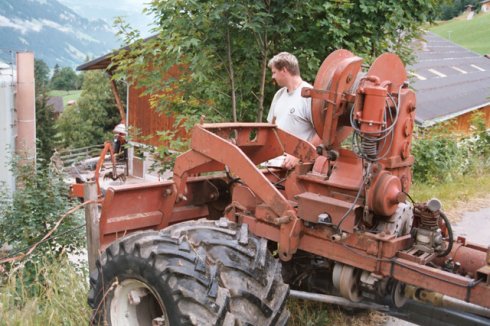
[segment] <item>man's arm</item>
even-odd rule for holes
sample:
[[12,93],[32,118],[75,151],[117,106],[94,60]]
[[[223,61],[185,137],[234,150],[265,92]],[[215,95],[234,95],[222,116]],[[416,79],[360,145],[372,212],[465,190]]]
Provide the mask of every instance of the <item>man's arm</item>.
[[311,142],[315,147],[318,146],[322,144],[322,139],[318,136],[319,135],[315,133],[315,135],[309,140],[310,144]]
[[[291,169],[295,167],[299,162],[299,159],[289,154],[285,154],[286,157],[285,158],[283,165],[283,167],[287,169]],[[322,144],[322,141],[320,137],[315,133],[315,135],[308,141],[311,143],[316,147]]]

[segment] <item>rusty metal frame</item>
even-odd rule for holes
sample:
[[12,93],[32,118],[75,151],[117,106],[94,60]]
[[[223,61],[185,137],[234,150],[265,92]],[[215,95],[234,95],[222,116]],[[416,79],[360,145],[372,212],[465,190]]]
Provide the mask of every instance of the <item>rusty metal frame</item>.
[[[342,241],[334,241],[330,240],[332,233],[325,226],[313,229],[301,225],[299,231],[302,235],[297,248],[311,253],[384,276],[393,278],[407,284],[411,284],[422,288],[443,293],[458,299],[486,307],[490,307],[490,287],[483,282],[423,265],[398,257],[397,252],[407,247],[410,240],[410,236],[393,239],[380,237],[377,238],[367,234],[352,234],[346,239]],[[239,214],[229,218],[237,222],[247,223],[251,232],[259,236],[267,238],[273,241],[279,242],[283,231],[276,226],[263,222],[251,216]],[[478,251],[480,255],[486,255],[486,249],[482,247],[473,247],[472,252]]]
[[[100,226],[101,232],[101,245],[105,246],[116,238],[137,230],[163,228],[171,224],[207,216],[209,212],[207,204],[212,202],[216,190],[208,183],[212,180],[222,178],[229,180],[240,179],[241,185],[230,185],[233,196],[224,213],[227,218],[238,223],[246,223],[253,234],[278,243],[278,258],[288,261],[298,249],[384,277],[389,277],[404,283],[441,293],[482,306],[490,308],[490,254],[485,247],[459,241],[448,257],[469,256],[459,261],[469,278],[424,264],[433,257],[414,257],[410,250],[414,241],[411,235],[399,236],[355,230],[355,223],[346,224],[345,231],[334,224],[325,225],[314,219],[321,214],[320,206],[333,207],[337,220],[347,209],[346,201],[352,203],[352,207],[360,206],[361,201],[355,202],[356,194],[361,194],[364,180],[363,172],[366,167],[352,152],[338,147],[341,139],[348,134],[340,118],[346,113],[347,102],[352,101],[357,95],[349,93],[361,64],[360,58],[353,56],[349,51],[341,50],[330,55],[322,65],[314,89],[302,91],[313,98],[315,129],[323,138],[322,154],[333,148],[338,150],[340,155],[335,164],[338,172],[328,176],[330,159],[319,155],[313,145],[270,124],[264,123],[229,123],[196,125],[192,132],[191,149],[175,159],[174,180],[147,185],[133,185],[110,188],[103,203]],[[401,102],[398,108],[405,125],[396,125],[393,143],[384,159],[374,166],[369,188],[363,195],[371,210],[379,202],[379,216],[390,216],[389,209],[383,209],[383,205],[405,201],[400,194],[410,188],[410,169],[414,159],[410,154],[411,136],[415,105],[415,94],[407,88],[401,89],[407,76],[400,59],[393,55],[383,55],[375,61],[368,73],[373,74],[362,87],[386,87],[391,92],[396,92]],[[270,180],[271,176],[261,171],[257,165],[284,153],[300,158],[300,164],[290,173],[285,182],[285,190],[278,190]],[[433,258],[432,263],[442,266],[444,262]],[[316,206],[313,212],[307,212],[309,205]],[[213,174],[224,170],[226,174]],[[207,176],[196,176],[205,172]],[[355,218],[355,211],[349,218]]]
[[[93,179],[95,181],[97,188],[97,192],[100,197],[101,194],[100,181],[100,172],[105,160],[107,154],[109,151],[113,172],[115,178],[116,174],[116,160],[113,148],[111,142],[106,141],[103,148],[100,153],[99,158],[96,165],[94,174]],[[75,183],[70,186],[70,197],[77,198],[82,198],[83,200],[84,194],[84,187],[83,183]]]

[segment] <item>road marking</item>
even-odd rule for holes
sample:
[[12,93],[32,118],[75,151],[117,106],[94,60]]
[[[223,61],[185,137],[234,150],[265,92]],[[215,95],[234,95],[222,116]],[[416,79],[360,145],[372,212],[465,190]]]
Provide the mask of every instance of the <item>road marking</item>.
[[478,70],[482,71],[486,71],[486,70],[476,65],[472,64],[471,65],[471,66]]
[[418,74],[412,72],[411,74],[420,80],[425,80],[428,79]]
[[434,74],[442,78],[444,77],[448,77],[446,75],[434,69],[429,69],[427,70]]
[[467,71],[464,70],[460,68],[453,66],[451,68],[463,74],[467,74]]

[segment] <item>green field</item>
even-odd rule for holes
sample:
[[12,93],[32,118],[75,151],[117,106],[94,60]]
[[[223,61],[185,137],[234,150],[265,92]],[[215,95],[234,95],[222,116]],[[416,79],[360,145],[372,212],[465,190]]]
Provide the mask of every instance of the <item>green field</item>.
[[430,31],[459,45],[480,54],[490,54],[490,13],[480,13],[471,20],[466,20],[466,14],[446,22],[441,22],[435,26],[431,27]]
[[68,91],[60,90],[51,90],[53,91],[49,91],[48,94],[50,96],[62,96],[63,98],[63,105],[66,106],[68,101],[73,100],[77,101],[82,91],[80,90],[72,90]]

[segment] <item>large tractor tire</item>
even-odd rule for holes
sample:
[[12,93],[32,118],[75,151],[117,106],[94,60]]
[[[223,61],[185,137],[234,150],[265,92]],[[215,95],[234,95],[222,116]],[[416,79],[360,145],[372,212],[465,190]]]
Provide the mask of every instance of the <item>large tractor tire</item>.
[[281,279],[281,265],[270,253],[267,248],[267,241],[249,234],[246,223],[240,226],[223,218],[218,221],[201,220],[177,224],[160,231],[146,231],[133,234],[114,242],[101,255],[97,263],[97,270],[91,275],[90,282],[89,304],[94,310],[91,324],[116,325],[281,325],[285,325],[290,317],[286,305],[289,288]]

